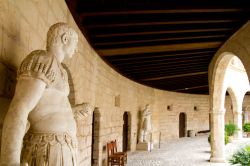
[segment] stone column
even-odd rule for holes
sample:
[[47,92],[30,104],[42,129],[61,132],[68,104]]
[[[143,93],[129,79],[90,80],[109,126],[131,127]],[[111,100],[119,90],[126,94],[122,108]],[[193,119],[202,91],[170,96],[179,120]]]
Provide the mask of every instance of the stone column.
[[210,141],[211,145],[211,153],[210,162],[225,162],[225,145],[224,138],[225,140],[224,129],[224,119],[225,109],[221,109],[223,110],[212,110],[211,113],[212,117],[211,130],[211,137]]
[[239,139],[243,138],[242,137],[242,113],[241,112],[237,112],[241,110],[241,108],[236,110],[238,111],[236,112],[234,112],[234,123],[238,128],[239,129],[236,133],[234,137],[234,138]]
[[248,119],[249,115],[249,111],[246,109],[245,108],[244,115],[244,123],[248,123],[249,121],[249,117]]

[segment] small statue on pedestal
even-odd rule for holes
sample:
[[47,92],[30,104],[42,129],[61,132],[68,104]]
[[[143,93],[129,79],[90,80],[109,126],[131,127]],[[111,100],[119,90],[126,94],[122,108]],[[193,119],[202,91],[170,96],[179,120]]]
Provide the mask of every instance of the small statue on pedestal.
[[139,138],[139,142],[150,142],[150,138],[152,129],[151,118],[151,112],[149,106],[149,104],[148,104],[144,107],[146,108],[142,111],[141,118]]

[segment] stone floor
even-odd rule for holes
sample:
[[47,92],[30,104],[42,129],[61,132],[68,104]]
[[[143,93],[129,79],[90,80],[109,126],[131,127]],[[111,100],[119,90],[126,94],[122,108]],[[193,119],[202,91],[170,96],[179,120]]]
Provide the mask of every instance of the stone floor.
[[[172,141],[167,142],[162,144],[160,149],[156,148],[150,152],[140,151],[132,152],[128,154],[128,162],[126,166],[228,166],[228,163],[212,163],[208,162],[210,155],[210,146],[207,140],[208,134],[203,136],[199,136],[192,138],[185,137],[178,140]],[[226,149],[226,155],[227,159],[231,155],[238,149],[246,144],[250,144],[250,139],[244,139],[240,141],[235,141],[232,143],[227,144]]]

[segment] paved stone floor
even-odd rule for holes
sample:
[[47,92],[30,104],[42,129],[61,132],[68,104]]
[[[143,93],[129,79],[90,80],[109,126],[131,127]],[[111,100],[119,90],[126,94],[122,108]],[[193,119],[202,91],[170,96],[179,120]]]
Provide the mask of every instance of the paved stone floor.
[[[208,135],[202,135],[204,136],[199,136],[192,138],[185,137],[174,141],[170,141],[162,144],[160,149],[156,148],[150,152],[140,151],[132,152],[128,154],[128,162],[126,166],[228,166],[228,163],[212,163],[208,162],[210,155],[210,146],[207,140]],[[246,144],[250,144],[250,139],[245,139],[241,141],[234,141],[233,143],[229,143],[226,147],[226,156],[228,159],[230,155],[240,147],[244,146]]]

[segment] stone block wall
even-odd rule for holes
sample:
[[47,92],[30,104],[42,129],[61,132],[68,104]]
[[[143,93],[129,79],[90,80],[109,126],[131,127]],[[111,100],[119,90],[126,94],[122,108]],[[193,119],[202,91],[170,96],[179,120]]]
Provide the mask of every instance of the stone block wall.
[[[46,43],[46,34],[50,26],[57,22],[66,22],[76,29],[79,35],[78,51],[72,59],[68,59],[64,61],[67,70],[70,76],[70,94],[69,98],[71,102],[73,110],[80,113],[77,119],[79,150],[79,160],[81,166],[91,166],[92,146],[94,150],[93,158],[96,165],[105,165],[106,161],[106,143],[111,140],[117,139],[118,145],[118,150],[122,150],[123,134],[123,113],[128,111],[131,116],[129,121],[130,129],[129,150],[134,151],[136,147],[138,134],[138,120],[139,112],[144,108],[146,104],[150,104],[152,113],[153,140],[156,145],[159,139],[159,133],[161,132],[163,141],[178,138],[178,116],[180,112],[185,112],[187,116],[187,130],[191,130],[200,131],[209,129],[209,98],[205,95],[194,95],[169,92],[150,88],[134,82],[120,75],[103,61],[91,47],[85,38],[81,33],[68,9],[64,0],[0,0],[0,62],[16,71],[24,57],[30,52],[36,49],[45,49]],[[93,130],[93,111],[98,108],[99,114],[99,120],[95,121],[99,124],[98,130]],[[86,110],[82,103],[87,103],[92,109],[86,114]],[[92,133],[94,136],[94,142],[92,142]],[[193,110],[196,105],[197,110]],[[3,112],[7,110],[0,110]]]
[[205,130],[209,130],[209,99],[207,95],[200,95],[180,94],[172,93],[168,92],[170,93],[161,93],[161,97],[158,97],[163,99],[165,100],[159,101],[160,106],[161,104],[161,108],[159,111],[159,130],[161,133],[161,140],[164,141],[171,139],[175,139],[179,138],[179,114],[181,113],[185,113],[186,115],[186,131],[190,130],[194,130],[196,132]]
[[[8,109],[8,108],[10,104],[11,99],[13,96],[15,88],[16,81],[15,76],[16,78],[16,74],[14,70],[10,68],[6,65],[2,63],[0,63],[0,138],[1,138],[3,124],[4,118]],[[0,144],[1,144],[1,140],[0,139]]]

